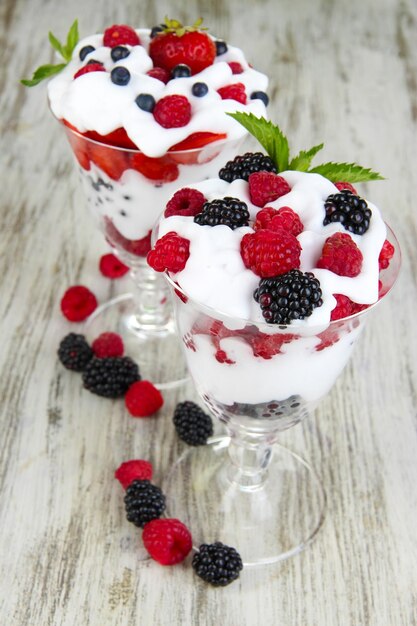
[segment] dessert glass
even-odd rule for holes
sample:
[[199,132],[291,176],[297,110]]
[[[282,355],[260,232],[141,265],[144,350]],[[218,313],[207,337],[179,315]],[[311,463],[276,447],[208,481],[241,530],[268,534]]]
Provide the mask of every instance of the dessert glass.
[[110,331],[119,333],[124,341],[127,353],[138,363],[142,376],[149,379],[161,389],[173,387],[187,379],[186,367],[175,329],[169,290],[164,279],[146,264],[146,255],[150,249],[151,230],[170,197],[177,188],[217,175],[219,169],[238,152],[242,139],[216,141],[200,148],[168,152],[160,158],[151,158],[136,150],[109,145],[84,136],[61,122],[79,167],[80,178],[90,211],[96,223],[117,256],[130,268],[131,292],[117,297],[99,307],[88,319],[85,329],[88,339],[95,339],[101,332]]
[[[192,529],[194,545],[219,541],[236,547],[246,565],[261,565],[279,561],[299,553],[314,540],[325,519],[326,495],[319,477],[304,459],[277,443],[280,432],[300,422],[315,408],[322,397],[326,395],[345,366],[368,317],[377,303],[349,317],[316,327],[305,325],[278,326],[230,317],[191,299],[169,275],[165,275],[174,295],[175,315],[190,374],[202,399],[208,408],[225,427],[228,436],[212,438],[207,445],[186,451],[174,465],[166,479],[164,489],[167,496],[167,516],[180,519]],[[392,231],[388,228],[387,238],[395,247],[395,253],[388,268],[380,273],[380,302],[393,286],[400,268],[400,248]]]

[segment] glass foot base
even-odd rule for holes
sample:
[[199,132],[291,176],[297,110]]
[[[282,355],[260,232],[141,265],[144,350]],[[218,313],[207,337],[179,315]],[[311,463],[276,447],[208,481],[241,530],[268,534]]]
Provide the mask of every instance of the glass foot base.
[[243,489],[229,479],[227,448],[230,438],[212,438],[207,445],[187,450],[174,465],[165,480],[164,491],[167,497],[166,517],[177,518],[187,525],[192,534],[194,547],[198,548],[200,544],[218,541],[236,548],[246,566],[266,565],[283,560],[301,552],[313,541],[324,521],[326,505],[326,495],[319,479],[309,464],[297,455],[279,444],[273,445],[273,455],[269,467],[267,480],[260,486]]
[[170,319],[164,326],[148,325],[144,326],[139,324],[135,315],[134,300],[132,294],[123,294],[98,307],[85,323],[84,332],[88,341],[92,341],[103,332],[114,332],[121,335],[125,346],[125,354],[133,359],[139,366],[142,379],[149,380],[161,390],[167,390],[183,384],[188,380],[188,373],[173,319]]

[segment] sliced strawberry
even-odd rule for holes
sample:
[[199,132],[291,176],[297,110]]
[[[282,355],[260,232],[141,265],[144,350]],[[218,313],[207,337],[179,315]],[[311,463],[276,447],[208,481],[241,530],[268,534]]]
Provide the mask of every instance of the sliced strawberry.
[[151,158],[142,153],[138,152],[130,155],[129,166],[143,175],[150,180],[165,183],[175,181],[179,175],[178,167],[169,156],[165,156],[158,158]]
[[95,163],[98,168],[105,172],[108,176],[114,180],[119,180],[123,173],[128,167],[128,160],[127,156],[123,151],[110,147],[108,147],[103,144],[95,144],[91,143],[89,147],[89,152],[91,160]]
[[124,128],[119,128],[114,131],[106,135],[102,135],[94,131],[88,131],[83,135],[90,139],[102,143],[118,147],[130,149],[137,149],[137,147],[129,137],[126,132]]
[[190,150],[203,147],[208,144],[222,139],[226,139],[227,134],[225,133],[201,132],[197,132],[190,135],[182,141],[174,145],[170,149],[170,151]]

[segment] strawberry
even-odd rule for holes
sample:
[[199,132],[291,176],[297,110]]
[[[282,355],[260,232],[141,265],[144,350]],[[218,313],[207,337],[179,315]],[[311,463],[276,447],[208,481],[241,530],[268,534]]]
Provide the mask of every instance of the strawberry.
[[170,149],[170,151],[178,151],[195,149],[203,147],[210,143],[226,138],[228,134],[222,133],[216,133],[201,131],[203,132],[199,132],[193,133],[186,138],[180,142],[174,145]]
[[139,151],[130,155],[130,160],[129,167],[137,171],[150,180],[162,183],[173,182],[178,178],[179,174],[178,166],[171,160],[169,156],[165,156],[158,158],[149,157]]
[[200,72],[207,67],[213,64],[216,54],[216,47],[211,37],[200,28],[203,19],[199,19],[193,26],[183,26],[178,20],[171,20],[167,18],[162,30],[150,41],[149,52],[155,66],[161,67],[170,71],[179,64],[186,64],[190,69],[192,75]]
[[124,152],[104,145],[96,144],[91,143],[89,152],[90,158],[96,165],[100,169],[108,175],[112,180],[119,180],[123,173],[128,168],[128,163],[127,158]]
[[137,149],[137,147],[129,137],[126,132],[124,128],[118,128],[112,132],[105,135],[101,135],[95,131],[88,131],[82,134],[92,140],[109,145],[123,148],[132,149]]

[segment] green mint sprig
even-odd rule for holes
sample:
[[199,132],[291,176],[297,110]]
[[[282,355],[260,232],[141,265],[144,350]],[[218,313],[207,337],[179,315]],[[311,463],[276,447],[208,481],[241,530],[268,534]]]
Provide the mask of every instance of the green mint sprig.
[[290,159],[288,140],[279,127],[264,118],[258,118],[251,113],[234,112],[228,114],[248,130],[264,148],[273,161],[279,173],[287,169],[320,174],[332,182],[340,181],[354,183],[376,180],[383,180],[382,176],[377,172],[354,163],[340,163],[328,162],[311,168],[312,159],[324,146],[323,142],[307,150],[301,150],[298,155]]
[[60,54],[66,63],[54,64],[56,65],[50,64],[42,65],[35,70],[31,79],[23,79],[19,82],[28,87],[31,87],[36,85],[43,80],[52,76],[60,72],[64,68],[72,58],[72,54],[79,40],[78,24],[78,20],[75,20],[71,26],[67,34],[66,43],[61,43],[50,31],[48,36],[51,46]]

